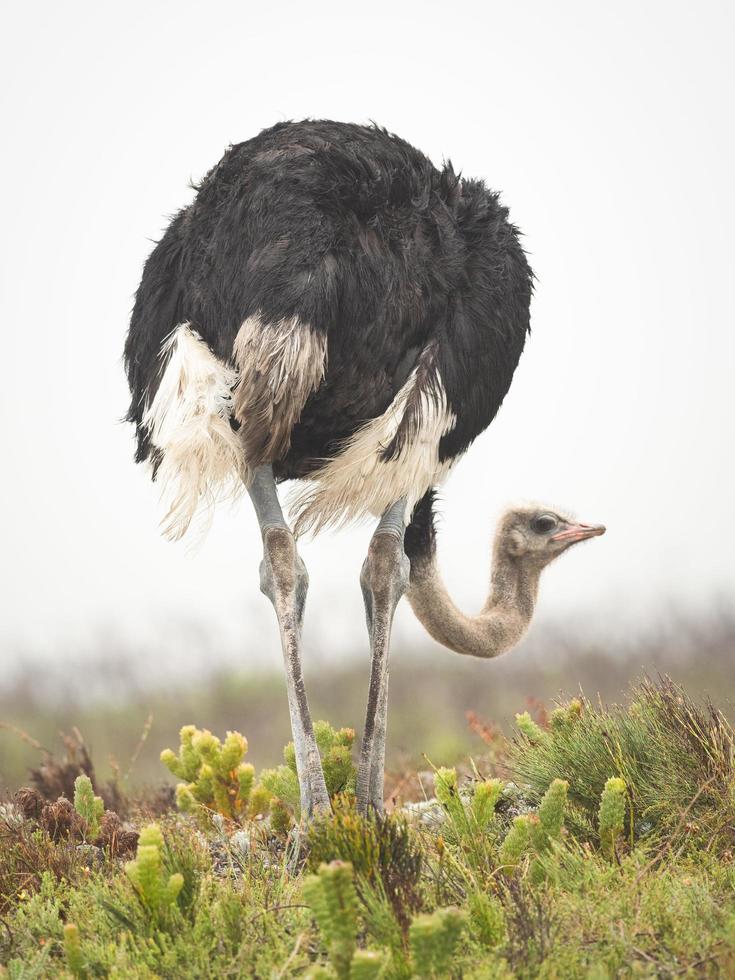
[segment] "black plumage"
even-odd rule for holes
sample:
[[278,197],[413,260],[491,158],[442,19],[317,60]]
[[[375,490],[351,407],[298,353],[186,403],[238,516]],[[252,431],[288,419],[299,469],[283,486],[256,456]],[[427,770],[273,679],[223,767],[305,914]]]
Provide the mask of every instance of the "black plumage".
[[[266,323],[296,316],[327,339],[327,367],[323,383],[307,398],[284,457],[270,460],[278,480],[306,476],[331,457],[360,426],[383,413],[415,367],[420,388],[430,392],[439,379],[456,422],[440,439],[439,462],[455,458],[490,424],[507,393],[529,328],[532,274],[514,226],[498,196],[480,181],[458,177],[449,162],[440,170],[408,143],[378,127],[310,120],[281,123],[230,149],[199,184],[194,201],[176,215],[146,262],[124,351],[132,398],[128,419],[138,427],[138,461],[156,455],[142,417],[159,384],[161,344],[178,324],[188,321],[223,362],[233,364],[233,343],[243,320],[257,313]],[[416,420],[409,408],[391,444],[381,448],[386,459],[397,457]]]

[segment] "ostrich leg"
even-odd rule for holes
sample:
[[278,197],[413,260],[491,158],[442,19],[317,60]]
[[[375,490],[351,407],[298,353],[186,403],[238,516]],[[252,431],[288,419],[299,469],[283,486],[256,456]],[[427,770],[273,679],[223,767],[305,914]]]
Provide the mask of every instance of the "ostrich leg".
[[300,652],[301,634],[308,579],[306,568],[297,552],[294,537],[284,518],[278,498],[271,466],[267,465],[257,468],[249,491],[262,532],[264,555],[260,567],[260,589],[272,602],[278,620],[286,672],[288,700],[300,789],[302,815],[308,819],[316,812],[328,810],[330,805],[319,754],[314,734],[302,673]]
[[357,785],[357,804],[360,812],[365,813],[370,806],[382,812],[388,689],[388,665],[391,628],[396,607],[408,584],[410,566],[403,547],[405,527],[405,500],[400,500],[385,512],[371,540],[360,578],[365,605],[367,623],[371,646],[371,674]]

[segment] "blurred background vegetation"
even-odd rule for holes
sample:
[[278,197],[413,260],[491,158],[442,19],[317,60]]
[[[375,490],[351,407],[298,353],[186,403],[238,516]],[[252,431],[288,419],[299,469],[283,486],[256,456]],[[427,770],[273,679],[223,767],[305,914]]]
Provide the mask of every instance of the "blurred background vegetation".
[[[701,620],[668,618],[666,626],[602,645],[576,628],[568,635],[549,627],[535,632],[530,640],[509,656],[487,662],[459,657],[432,646],[412,648],[396,642],[391,665],[388,777],[426,767],[424,754],[436,765],[451,765],[463,756],[483,753],[493,732],[506,731],[517,711],[541,712],[561,694],[573,695],[581,688],[589,698],[618,701],[631,683],[645,674],[667,673],[695,698],[708,694],[732,719],[735,696],[735,615],[725,612]],[[179,728],[188,722],[223,735],[227,729],[239,729],[249,740],[248,760],[259,767],[277,764],[290,733],[283,675],[277,670],[241,673],[216,666],[193,677],[189,671],[178,671],[175,659],[150,669],[131,667],[142,659],[100,648],[97,660],[75,661],[72,651],[62,651],[40,671],[34,666],[0,684],[0,791],[14,790],[27,781],[28,768],[41,763],[44,749],[63,755],[61,732],[80,731],[101,780],[118,773],[132,790],[171,780],[158,758],[163,747],[177,747]],[[368,658],[347,654],[343,662],[304,664],[313,717],[361,730],[368,682]]]

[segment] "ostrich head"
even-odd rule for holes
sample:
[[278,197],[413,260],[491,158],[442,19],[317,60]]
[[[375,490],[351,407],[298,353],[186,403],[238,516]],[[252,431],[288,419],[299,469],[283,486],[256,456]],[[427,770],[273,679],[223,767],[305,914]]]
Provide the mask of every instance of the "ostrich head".
[[605,526],[582,523],[550,509],[537,507],[517,507],[506,512],[499,523],[496,539],[496,552],[499,556],[513,559],[542,568],[548,564],[576,543],[605,533]]

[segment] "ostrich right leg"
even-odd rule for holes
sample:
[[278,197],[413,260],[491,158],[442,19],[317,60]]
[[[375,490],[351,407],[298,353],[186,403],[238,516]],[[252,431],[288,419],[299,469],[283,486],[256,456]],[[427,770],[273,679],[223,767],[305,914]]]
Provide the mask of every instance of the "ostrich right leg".
[[308,819],[315,813],[329,810],[330,804],[308,705],[301,667],[300,649],[303,614],[308,584],[308,575],[303,562],[297,552],[294,536],[284,519],[271,466],[267,465],[257,468],[249,492],[262,532],[264,555],[260,567],[260,589],[272,602],[278,619],[286,672],[288,700],[300,789],[302,816]]
[[360,578],[365,604],[366,617],[371,647],[371,674],[356,793],[358,810],[365,814],[371,807],[379,812],[383,812],[384,770],[388,693],[388,663],[391,629],[396,607],[408,585],[409,563],[404,551],[406,500],[401,499],[384,513],[371,540]]

